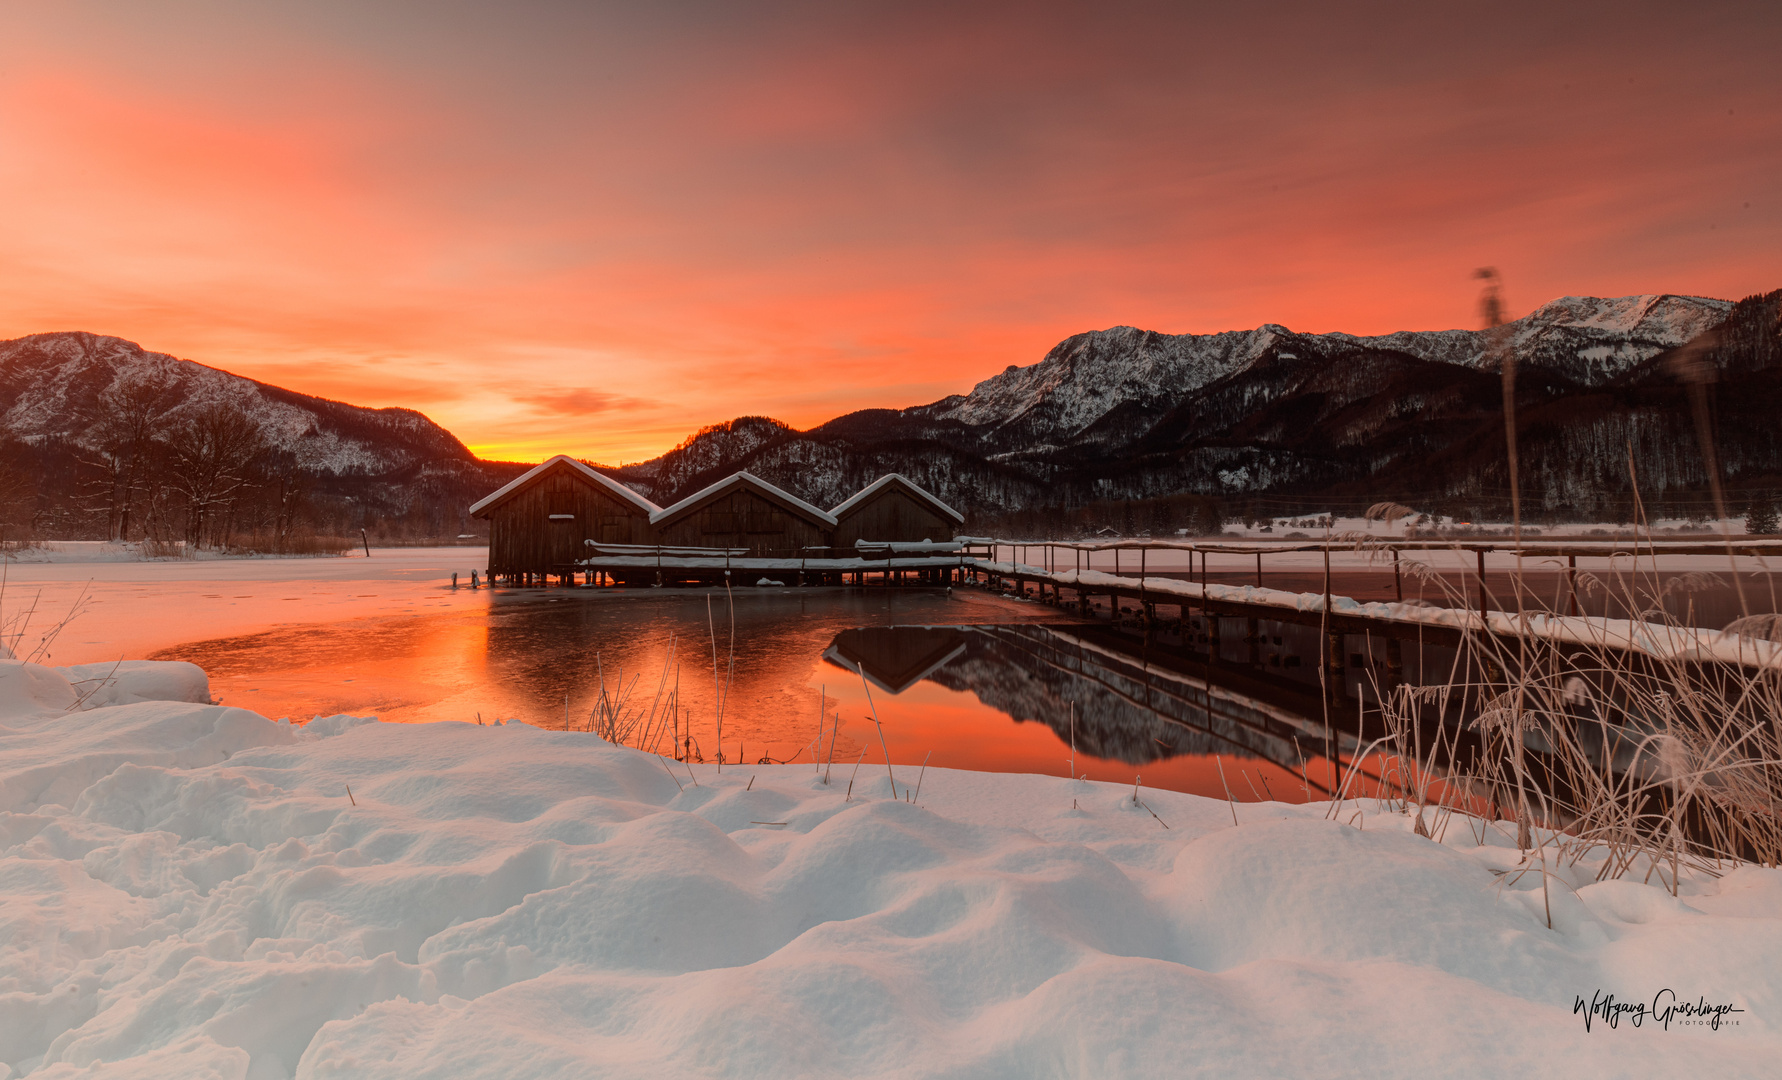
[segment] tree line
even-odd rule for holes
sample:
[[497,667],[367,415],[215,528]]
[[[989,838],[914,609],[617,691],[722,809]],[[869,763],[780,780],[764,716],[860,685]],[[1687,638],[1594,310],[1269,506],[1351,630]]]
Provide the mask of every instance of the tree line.
[[100,396],[94,420],[77,441],[29,447],[9,438],[5,466],[0,468],[0,523],[16,534],[81,536],[216,548],[248,546],[277,553],[303,550],[314,545],[313,527],[305,515],[313,478],[299,467],[294,455],[271,445],[255,419],[232,401],[178,402],[171,382],[143,379],[116,384]]

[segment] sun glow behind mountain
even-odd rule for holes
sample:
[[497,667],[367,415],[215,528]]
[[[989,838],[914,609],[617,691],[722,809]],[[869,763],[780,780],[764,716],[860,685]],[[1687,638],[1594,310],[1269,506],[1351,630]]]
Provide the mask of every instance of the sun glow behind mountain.
[[702,424],[754,412],[806,426],[855,408],[927,402],[1040,356],[1066,334],[1125,323],[1175,333],[1284,325],[1359,333],[1472,325],[1473,267],[1500,266],[1517,315],[1556,295],[1671,291],[1732,298],[1773,285],[1782,227],[1772,179],[1782,168],[1773,11],[1704,9],[1689,21],[1540,8],[1539,35],[1508,6],[1492,26],[1407,6],[1398,18],[1275,8],[1267,15],[1190,13],[1175,5],[1104,8],[837,6],[661,9],[197,4],[162,13],[72,5],[7,11],[0,39],[0,166],[0,339],[60,328],[100,331],[312,394],[424,410],[485,456],[534,460],[560,450],[613,462],[658,454]]

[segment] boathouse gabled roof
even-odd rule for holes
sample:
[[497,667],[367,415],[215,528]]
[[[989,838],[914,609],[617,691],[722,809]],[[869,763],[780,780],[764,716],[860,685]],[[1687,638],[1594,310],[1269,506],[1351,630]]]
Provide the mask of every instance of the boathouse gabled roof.
[[965,521],[963,515],[911,480],[899,473],[888,473],[833,508],[830,513],[838,519],[879,491],[888,486],[895,486],[925,502],[937,511],[961,524]]
[[660,507],[634,490],[575,459],[566,455],[556,455],[523,474],[471,506],[468,512],[473,516],[478,516],[527,486],[547,471],[560,464],[567,465],[645,515],[653,515],[661,511]]
[[650,520],[653,525],[658,525],[683,516],[733,487],[742,486],[781,504],[787,509],[816,522],[832,527],[836,525],[836,520],[832,515],[745,471],[740,471],[682,499],[668,507],[651,512]]

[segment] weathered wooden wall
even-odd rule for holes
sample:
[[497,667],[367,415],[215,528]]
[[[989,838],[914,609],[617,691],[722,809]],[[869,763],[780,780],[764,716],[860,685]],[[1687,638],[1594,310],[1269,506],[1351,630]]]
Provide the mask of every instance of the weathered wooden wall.
[[654,543],[681,546],[749,548],[749,556],[798,558],[802,548],[826,546],[831,542],[827,524],[814,521],[747,487],[734,487],[672,521],[662,523]]
[[[601,543],[646,544],[655,542],[646,513],[593,483],[565,464],[544,474],[487,512],[491,523],[488,573],[499,576],[517,573],[557,573],[565,564],[586,558],[591,554],[584,541],[591,539]],[[569,520],[551,520],[551,514],[573,514]]]
[[834,542],[837,548],[852,549],[857,540],[880,541],[949,541],[955,534],[959,525],[927,503],[890,484],[839,516]]

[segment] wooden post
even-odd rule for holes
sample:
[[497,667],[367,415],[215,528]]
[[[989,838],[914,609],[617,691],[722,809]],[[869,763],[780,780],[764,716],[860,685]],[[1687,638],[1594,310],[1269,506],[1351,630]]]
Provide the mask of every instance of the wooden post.
[[[1333,614],[1332,608],[1331,575],[1328,540],[1323,546],[1324,580],[1322,624],[1324,628],[1324,640],[1321,644],[1321,661],[1325,684],[1324,691],[1327,704],[1341,698],[1341,669],[1335,664],[1341,650],[1341,636],[1330,629]],[[1327,757],[1335,751],[1330,744],[1329,724],[1327,714]]]
[[1256,586],[1260,589],[1263,585],[1262,558],[1262,552],[1259,548],[1256,553]]
[[1568,614],[1575,616],[1579,613],[1576,586],[1577,560],[1576,553],[1568,556]]
[[1333,630],[1327,633],[1327,661],[1329,672],[1329,692],[1333,701],[1343,698],[1344,678],[1344,658],[1343,654],[1344,634]]
[[1329,546],[1327,542],[1323,549],[1323,584],[1324,610],[1327,623],[1332,612],[1332,589]]
[[1483,621],[1486,614],[1485,551],[1482,547],[1476,550],[1477,558],[1477,598],[1478,610]]
[[1393,560],[1395,584],[1395,596],[1397,601],[1402,603],[1404,598],[1403,593],[1399,557],[1399,550],[1395,547],[1393,550]]

